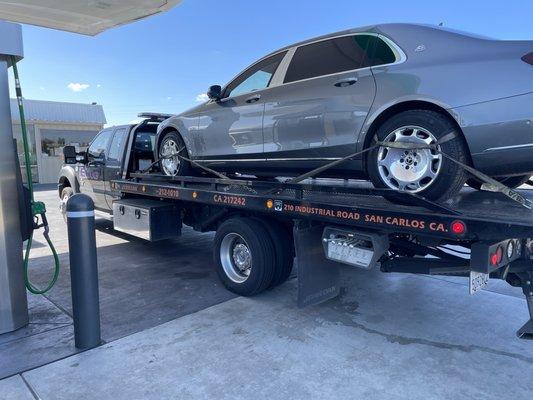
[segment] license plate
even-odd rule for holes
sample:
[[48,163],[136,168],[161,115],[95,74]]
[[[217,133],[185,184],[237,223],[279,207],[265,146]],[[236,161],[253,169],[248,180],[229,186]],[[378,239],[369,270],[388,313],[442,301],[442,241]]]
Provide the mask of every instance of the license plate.
[[329,259],[359,267],[368,268],[370,265],[374,253],[372,250],[344,244],[343,241],[330,241],[328,244],[328,249],[327,256]]
[[469,287],[469,291],[471,295],[481,290],[485,287],[487,286],[489,279],[489,274],[472,271],[470,272]]

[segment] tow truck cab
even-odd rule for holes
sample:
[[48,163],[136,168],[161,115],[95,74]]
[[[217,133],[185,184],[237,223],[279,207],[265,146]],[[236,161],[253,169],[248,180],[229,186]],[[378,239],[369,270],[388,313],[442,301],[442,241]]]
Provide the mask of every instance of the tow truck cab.
[[60,171],[58,181],[58,191],[60,198],[60,207],[63,212],[68,198],[76,193],[83,193],[88,195],[93,199],[96,209],[111,214],[113,201],[119,198],[120,194],[112,189],[110,182],[117,179],[127,179],[130,173],[137,173],[149,169],[154,162],[154,153],[155,137],[158,125],[163,121],[171,116],[166,114],[144,113],[138,116],[145,119],[138,124],[123,125],[106,128],[97,134],[90,144],[86,151],[77,152],[74,146],[65,146],[64,151],[65,164]]

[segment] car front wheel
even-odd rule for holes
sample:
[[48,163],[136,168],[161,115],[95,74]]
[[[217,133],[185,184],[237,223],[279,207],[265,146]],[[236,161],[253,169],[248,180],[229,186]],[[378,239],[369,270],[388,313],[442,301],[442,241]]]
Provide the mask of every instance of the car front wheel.
[[467,163],[467,151],[463,139],[458,132],[452,140],[439,141],[452,132],[456,132],[456,128],[447,117],[437,112],[426,110],[410,110],[395,115],[380,126],[377,131],[374,139],[378,141],[411,144],[418,146],[436,145],[436,149],[407,149],[379,147],[369,152],[367,160],[368,173],[374,186],[380,188],[386,188],[420,195],[432,201],[444,200],[456,194],[464,184],[466,180],[465,171],[459,166],[442,155],[443,152],[461,163]]
[[158,154],[159,154],[159,162],[161,170],[165,175],[172,176],[179,176],[188,175],[190,172],[190,163],[177,155],[180,155],[186,157],[187,153],[185,145],[180,135],[176,131],[171,131],[164,135],[160,142]]

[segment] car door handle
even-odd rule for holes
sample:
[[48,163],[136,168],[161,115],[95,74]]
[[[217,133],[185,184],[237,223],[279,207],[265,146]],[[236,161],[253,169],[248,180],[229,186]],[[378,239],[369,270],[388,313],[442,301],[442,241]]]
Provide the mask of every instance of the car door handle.
[[356,83],[357,83],[358,79],[357,77],[349,77],[351,78],[347,78],[337,81],[334,85],[334,86],[339,87],[345,87],[350,86]]
[[258,101],[259,99],[260,101],[261,96],[258,94],[251,96],[245,100],[247,104],[248,103],[253,103]]

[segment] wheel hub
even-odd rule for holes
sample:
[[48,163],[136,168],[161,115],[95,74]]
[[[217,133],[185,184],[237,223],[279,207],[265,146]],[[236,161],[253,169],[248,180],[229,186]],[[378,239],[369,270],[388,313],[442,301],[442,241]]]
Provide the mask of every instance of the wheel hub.
[[[437,150],[426,148],[408,149],[406,150],[402,149],[381,147],[378,152],[377,160],[380,177],[387,186],[393,189],[415,193],[427,189],[435,180],[439,174],[442,162],[442,157],[440,153],[440,146],[437,145]],[[404,126],[392,132],[385,138],[384,142],[411,143],[419,147],[423,146],[436,145],[437,140],[433,134],[427,130],[423,128],[415,126]]]
[[233,253],[233,260],[236,266],[243,272],[250,268],[251,260],[251,255],[249,250],[247,246],[243,243],[239,243],[234,246]]
[[223,239],[220,246],[220,260],[225,273],[230,280],[237,283],[242,283],[246,281],[250,275],[253,263],[252,262],[252,254],[248,245],[242,236],[236,233],[228,233]]

